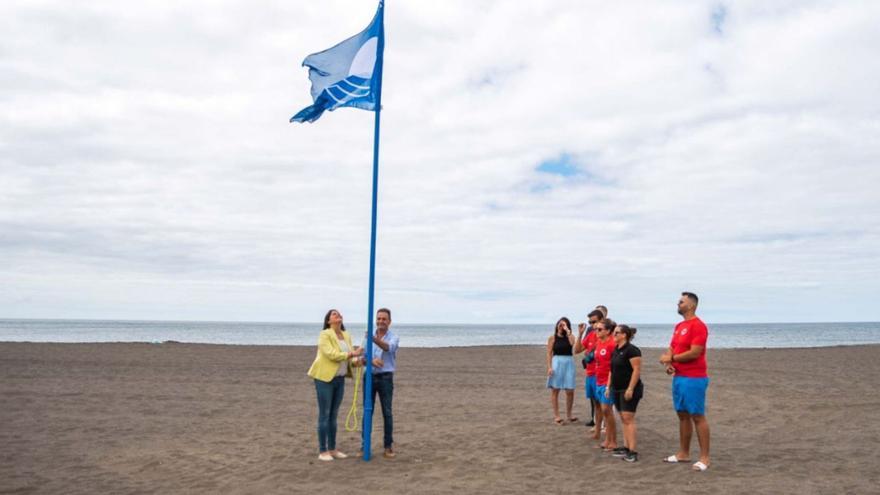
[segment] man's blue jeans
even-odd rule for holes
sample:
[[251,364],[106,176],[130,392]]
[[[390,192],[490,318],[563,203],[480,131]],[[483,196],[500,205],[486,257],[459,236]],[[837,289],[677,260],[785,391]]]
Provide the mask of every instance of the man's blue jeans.
[[374,412],[375,408],[377,394],[381,405],[384,425],[384,436],[383,441],[385,449],[392,448],[393,440],[393,420],[392,407],[393,391],[394,387],[393,382],[393,372],[386,372],[373,374],[373,394]]
[[344,376],[337,376],[329,382],[325,382],[315,379],[318,407],[318,426],[319,452],[324,452],[336,450],[337,417],[339,408],[344,395]]

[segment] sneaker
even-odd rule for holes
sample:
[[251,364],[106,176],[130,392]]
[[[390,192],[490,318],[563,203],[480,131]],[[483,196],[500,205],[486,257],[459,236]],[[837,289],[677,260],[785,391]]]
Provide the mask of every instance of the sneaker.
[[333,461],[334,459],[332,455],[328,453],[320,453],[318,457],[319,461]]
[[612,450],[612,456],[617,457],[624,457],[630,453],[629,449],[625,447],[619,447]]
[[331,456],[336,459],[344,459],[348,457],[348,455],[343,453],[339,451],[334,452],[336,453],[332,452],[330,454]]
[[628,451],[626,455],[624,456],[622,460],[632,463],[638,461],[638,452]]
[[393,452],[392,448],[386,448],[383,454],[383,457],[387,459],[392,459],[396,457],[396,453]]

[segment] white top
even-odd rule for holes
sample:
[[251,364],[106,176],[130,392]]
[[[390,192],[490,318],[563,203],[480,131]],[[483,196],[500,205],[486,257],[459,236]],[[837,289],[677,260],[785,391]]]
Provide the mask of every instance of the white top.
[[[347,372],[348,368],[347,360],[345,363],[341,363],[336,373],[336,376],[345,376]],[[346,353],[351,352],[347,344],[344,339],[338,339],[338,342],[342,351],[342,352]]]

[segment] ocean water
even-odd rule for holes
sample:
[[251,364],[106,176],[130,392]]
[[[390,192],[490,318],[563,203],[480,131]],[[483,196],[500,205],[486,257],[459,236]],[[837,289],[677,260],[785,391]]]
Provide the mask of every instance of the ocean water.
[[[31,342],[145,342],[160,343],[166,341],[193,343],[251,345],[316,345],[321,323],[213,322],[0,319],[0,341]],[[707,322],[709,329],[709,347],[716,348],[815,347],[866,344],[880,344],[880,322],[848,323],[774,323],[714,324]],[[428,348],[503,345],[544,345],[552,330],[552,324],[447,325],[433,324],[408,325],[395,323],[393,327],[400,337],[402,347],[424,347]],[[668,346],[673,324],[640,324],[634,343],[645,348],[660,348]],[[365,325],[346,325],[357,343],[365,333]]]

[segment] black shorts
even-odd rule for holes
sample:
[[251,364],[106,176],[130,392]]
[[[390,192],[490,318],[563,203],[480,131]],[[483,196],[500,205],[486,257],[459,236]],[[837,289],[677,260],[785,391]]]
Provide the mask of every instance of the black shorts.
[[639,402],[643,395],[643,385],[640,381],[635,388],[631,400],[627,401],[624,399],[625,390],[613,390],[614,407],[620,412],[630,412],[635,413]]

